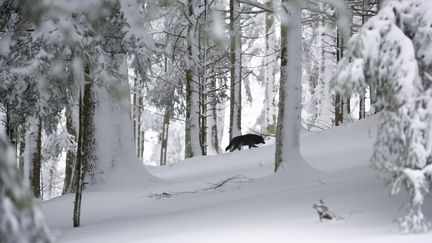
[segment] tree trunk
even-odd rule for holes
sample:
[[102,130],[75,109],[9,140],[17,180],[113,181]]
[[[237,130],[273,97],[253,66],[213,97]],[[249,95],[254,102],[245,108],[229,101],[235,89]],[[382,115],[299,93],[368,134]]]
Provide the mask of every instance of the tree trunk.
[[19,138],[20,136],[19,143],[19,157],[18,155],[19,170],[22,176],[23,174],[24,176],[24,167],[25,169],[24,163],[25,165],[24,158],[25,147],[26,145],[25,140],[25,136],[26,132],[24,126],[22,126],[20,127]]
[[[191,118],[192,112],[191,107],[192,109],[192,92],[193,92],[192,88],[193,82],[192,77],[193,79],[192,67],[186,65],[185,75],[186,81],[185,87],[186,97],[186,105],[185,138],[185,158],[190,158],[194,156],[192,145],[192,123]],[[187,54],[190,59],[193,51],[191,49],[192,47],[189,39],[191,34],[192,25],[193,24],[189,23],[187,31]],[[190,16],[192,10],[192,6],[191,0],[188,0],[188,16]]]
[[[142,142],[141,134],[142,136],[141,127],[141,117],[142,113],[143,99],[140,91],[139,93],[138,102],[138,106],[137,113],[138,111],[137,118],[137,136],[136,140],[137,150],[137,154],[138,158],[142,158],[142,155],[141,150],[142,152],[141,145],[142,147],[141,140]],[[141,89],[141,85],[139,88]]]
[[145,147],[144,148],[145,140],[145,131],[142,129],[140,137],[140,146],[139,155],[138,157],[140,158],[140,162],[142,162],[143,158],[144,151]]
[[208,148],[207,141],[207,135],[208,137],[207,130],[207,101],[207,93],[206,89],[205,78],[202,78],[202,82],[200,86],[200,127],[200,139],[201,155],[207,155],[207,146]]
[[[315,97],[317,105],[317,119],[316,125],[321,128],[331,127],[334,122],[334,109],[335,105],[334,102],[335,96],[330,94],[329,84],[330,82],[329,78],[333,75],[333,71],[336,67],[335,57],[334,53],[337,40],[335,39],[336,33],[335,26],[329,22],[327,17],[321,16],[318,23],[317,34],[317,38],[315,43],[312,43],[316,46],[319,46],[319,51],[317,59],[318,63],[318,81],[317,88],[315,92]],[[333,10],[329,9],[327,3],[320,2],[318,6],[320,10],[328,16],[332,14]]]
[[[365,106],[366,99],[365,98],[365,94],[360,93],[359,104],[359,119],[363,119],[366,117]],[[368,17],[368,15],[366,12],[369,6],[370,5],[369,0],[363,0],[362,11],[362,24],[363,24],[367,21]]]
[[11,112],[10,105],[8,104],[5,105],[6,111],[5,113],[6,117],[6,125],[5,123],[6,135],[8,136],[9,140],[14,148],[17,149],[16,148],[15,130],[12,124],[11,117]]
[[35,198],[41,198],[41,162],[42,158],[41,154],[42,138],[42,123],[40,117],[37,121],[36,129],[36,146],[33,152],[32,159],[31,182],[32,187]]
[[334,117],[335,122],[335,126],[338,126],[343,123],[343,108],[342,110],[343,105],[343,101],[340,95],[338,94],[335,95],[335,100],[334,104],[335,108],[335,119]]
[[73,215],[73,227],[80,227],[81,202],[82,197],[83,181],[84,173],[82,163],[82,138],[83,130],[82,113],[83,107],[82,109],[83,101],[82,93],[80,91],[79,100],[79,116],[78,133],[77,156],[77,161],[76,163],[74,180],[75,186],[74,185],[75,191],[75,197]]
[[230,86],[230,124],[229,129],[230,141],[233,137],[241,135],[241,48],[242,50],[241,41],[241,32],[240,21],[241,17],[240,12],[240,2],[237,0],[230,0],[230,49],[231,53]]
[[[336,94],[335,99],[335,104],[334,102],[335,108],[335,126],[337,126],[343,123],[344,121],[344,112],[346,112],[346,104],[343,99],[339,94]],[[343,40],[339,32],[340,32],[338,28],[337,32],[336,41],[337,42],[336,47],[336,60],[338,64],[341,59],[342,59],[343,55]],[[349,99],[347,99],[348,101],[349,103]]]
[[141,93],[142,89],[141,81],[138,81],[138,80],[137,76],[134,80],[132,88],[132,111],[133,133],[135,143],[136,153],[136,154],[138,158],[142,158],[141,155],[141,118],[142,112],[143,98]]
[[359,119],[364,119],[366,117],[365,106],[365,96],[364,94],[360,94],[359,103]]
[[302,39],[301,26],[301,9],[297,1],[282,0],[281,19],[281,68],[280,72],[279,105],[276,139],[275,164],[275,171],[279,171],[286,168],[288,165],[292,167],[296,163],[302,160],[300,152],[301,109],[302,89],[301,83],[302,75],[302,62],[301,43]]
[[75,198],[73,218],[73,223],[74,227],[79,227],[80,223],[81,201],[85,178],[88,174],[93,175],[94,157],[94,125],[93,125],[95,106],[94,100],[93,81],[91,77],[90,64],[87,63],[84,68],[85,81],[82,95],[80,95],[79,114],[79,119],[77,161],[75,171]]
[[[78,152],[74,151],[68,150],[66,155],[65,174],[64,183],[63,187],[62,194],[67,194],[70,190],[70,186],[72,181],[73,175],[73,169],[75,164],[75,160]],[[68,134],[72,136],[76,141],[76,131],[73,123],[72,114],[72,110],[69,108],[67,108],[66,113],[66,127]]]
[[[199,89],[200,95],[200,102],[199,100],[200,108],[200,116],[199,114],[200,123],[199,128],[200,126],[200,139],[201,155],[207,155],[207,125],[207,87],[206,83],[207,81],[206,74],[204,74],[202,78],[199,80],[201,80]],[[205,73],[205,69],[204,67],[204,71]]]
[[10,142],[12,142],[11,139],[12,129],[10,113],[9,104],[6,103],[5,106],[5,112],[6,120],[5,125],[6,135],[8,138]]
[[47,193],[48,191],[48,195],[46,195],[43,197],[48,199],[53,197],[53,193],[55,178],[57,170],[57,168],[58,160],[53,160],[55,161],[50,161],[52,162],[49,166],[49,171],[48,186],[47,186],[48,188]]
[[210,112],[208,122],[208,142],[210,153],[215,154],[220,154],[221,152],[219,142],[219,138],[218,133],[219,135],[218,126],[218,101],[216,89],[216,79],[212,78],[210,83],[209,100],[211,106],[210,108]]
[[[275,56],[275,48],[274,46],[276,41],[275,32],[275,27],[274,14],[266,11],[265,16],[265,54],[264,61],[265,69],[264,73],[265,85],[264,113],[264,115],[262,118],[262,132],[269,134],[275,134],[276,130],[276,119],[277,110],[275,109],[276,105],[276,101],[275,98],[277,90],[275,79],[275,70],[274,66],[276,57]],[[266,3],[268,8],[272,8],[272,1]]]
[[[193,56],[192,43],[195,38],[193,31],[193,23],[190,22],[188,26],[187,35],[187,52],[188,60],[186,64],[186,91],[186,111],[185,134],[185,158],[190,158],[199,155],[201,148],[200,144],[199,127],[199,104],[198,83],[194,74],[194,68],[192,64]],[[193,19],[193,12],[192,1],[188,0],[188,10],[187,12],[189,19]]]
[[351,98],[349,97],[345,99],[343,103],[343,121],[346,122],[353,120],[351,118],[351,109],[350,102]]
[[166,161],[167,155],[168,135],[169,130],[170,118],[171,114],[170,110],[166,110],[164,115],[162,132],[161,141],[161,150],[160,161],[160,165],[163,166],[167,164],[167,159]]

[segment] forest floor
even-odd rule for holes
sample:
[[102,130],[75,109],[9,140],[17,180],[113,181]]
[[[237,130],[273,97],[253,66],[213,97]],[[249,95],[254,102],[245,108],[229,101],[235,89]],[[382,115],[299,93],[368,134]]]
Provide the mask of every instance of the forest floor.
[[[104,187],[91,188],[83,194],[81,228],[72,228],[73,195],[69,194],[43,202],[41,206],[49,225],[60,242],[102,242],[106,243],[135,242],[197,243],[224,242],[296,242],[374,242],[381,243],[432,242],[432,233],[406,235],[399,232],[395,219],[403,214],[403,205],[409,201],[406,194],[390,198],[388,189],[370,166],[368,160],[372,153],[376,123],[374,117],[325,131],[303,133],[301,142],[304,165],[294,169],[287,167],[284,173],[274,175],[274,147],[269,140],[265,146],[251,150],[247,149],[219,155],[201,157],[180,161],[171,166],[146,168],[154,175],[163,179],[155,183],[114,188]],[[321,199],[334,212],[335,219],[321,222],[313,206]],[[432,199],[427,197],[424,211],[427,218],[432,219]],[[124,175],[124,180],[128,180],[128,175]]]

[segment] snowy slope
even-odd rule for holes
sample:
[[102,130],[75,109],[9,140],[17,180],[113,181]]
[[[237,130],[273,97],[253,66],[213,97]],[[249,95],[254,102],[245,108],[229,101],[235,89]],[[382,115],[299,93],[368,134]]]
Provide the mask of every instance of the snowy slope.
[[[388,190],[368,165],[368,159],[372,151],[375,118],[370,118],[365,120],[327,131],[302,134],[302,154],[314,169],[306,171],[288,171],[285,175],[273,176],[274,145],[269,145],[255,149],[229,153],[218,156],[199,157],[178,162],[172,166],[163,168],[155,167],[147,169],[165,181],[139,187],[135,184],[133,189],[97,189],[85,193],[83,197],[82,227],[77,229],[72,228],[73,194],[50,200],[41,204],[49,224],[56,232],[59,242],[162,242],[173,243],[186,242],[335,242],[432,242],[432,233],[416,235],[401,235],[392,220],[401,214],[400,209],[407,199],[402,196],[393,199],[388,196]],[[311,206],[322,198],[327,204],[341,219],[330,222],[320,222],[316,213]],[[432,208],[430,204],[425,211],[428,218],[432,218]],[[123,178],[127,182],[127,174]]]

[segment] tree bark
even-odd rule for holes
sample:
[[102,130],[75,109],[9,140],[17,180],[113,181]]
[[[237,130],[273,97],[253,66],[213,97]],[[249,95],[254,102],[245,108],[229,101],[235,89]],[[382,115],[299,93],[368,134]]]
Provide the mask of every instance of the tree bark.
[[[194,76],[193,57],[192,43],[195,38],[193,31],[194,23],[189,22],[187,33],[187,59],[185,74],[186,72],[186,88],[186,111],[185,134],[185,158],[190,158],[199,155],[201,150],[200,146],[199,125],[199,102],[198,87],[197,89],[198,82]],[[188,0],[188,6],[187,16],[190,21],[194,20],[193,19],[192,14],[193,12],[192,1]]]
[[[63,187],[62,194],[67,194],[70,190],[70,186],[72,181],[73,175],[73,170],[75,163],[77,152],[75,151],[68,150],[66,155],[65,174],[64,183]],[[76,131],[73,122],[72,116],[72,112],[70,108],[67,108],[66,113],[66,128],[69,135],[73,136],[76,141]]]
[[230,141],[233,137],[241,135],[241,48],[241,35],[240,18],[241,20],[240,11],[240,2],[237,0],[230,0],[230,49],[231,53],[230,86],[230,124],[229,129]]
[[[275,32],[275,27],[274,14],[266,11],[265,16],[265,54],[264,61],[265,69],[264,73],[265,85],[264,113],[262,120],[262,131],[268,134],[275,134],[276,122],[276,117],[277,111],[275,110],[276,104],[275,95],[277,91],[275,80],[275,70],[274,66],[276,57],[275,56],[275,48],[274,46],[276,41]],[[268,8],[272,9],[272,1],[265,3]]]
[[302,88],[301,83],[302,71],[301,62],[302,64],[301,43],[302,39],[301,26],[301,9],[298,1],[282,0],[281,19],[281,68],[280,73],[279,106],[276,139],[275,164],[275,171],[280,171],[280,169],[288,166],[288,164],[292,165],[302,158],[300,152],[301,109]]
[[170,118],[171,114],[170,110],[166,110],[164,115],[162,132],[161,139],[161,150],[160,161],[160,165],[163,166],[167,164],[167,159],[166,161],[167,155],[168,135],[169,130]]
[[83,108],[82,107],[83,104],[82,99],[82,94],[80,91],[79,100],[79,118],[78,133],[77,156],[77,160],[75,170],[74,182],[75,186],[74,185],[75,191],[75,197],[73,215],[73,227],[80,227],[81,204],[83,184],[83,180],[84,174],[82,163],[82,136],[83,132],[82,113]]
[[94,157],[94,128],[93,119],[95,107],[93,93],[93,82],[90,73],[90,64],[86,63],[84,68],[85,80],[82,97],[80,97],[79,114],[79,128],[77,156],[77,161],[75,171],[75,198],[73,218],[73,223],[74,227],[79,227],[80,223],[81,201],[85,178],[87,174],[93,174],[92,168]]
[[365,96],[364,94],[360,94],[359,103],[359,119],[364,119],[366,117],[365,106]]
[[32,162],[31,179],[31,183],[33,191],[35,198],[40,198],[41,196],[41,163],[42,157],[41,153],[42,139],[42,122],[40,118],[37,120],[36,135],[36,146],[34,152],[33,150]]
[[[138,111],[137,118],[137,130],[136,134],[137,134],[136,142],[137,150],[137,154],[138,158],[142,158],[141,150],[142,152],[141,145],[141,134],[142,136],[141,129],[141,119],[142,111],[143,99],[140,91],[139,93],[138,102],[138,106],[137,113]],[[141,90],[141,87],[140,88]]]
[[208,143],[210,147],[213,152],[219,154],[221,153],[218,134],[219,134],[218,127],[218,101],[216,87],[216,79],[212,77],[210,84],[210,100],[211,110],[210,115],[208,121],[208,127],[209,139]]
[[[335,126],[338,126],[344,122],[344,112],[346,112],[346,108],[345,110],[346,104],[343,99],[339,94],[335,94],[335,103],[334,101],[335,108]],[[337,32],[336,41],[337,42],[336,47],[336,60],[338,64],[341,59],[342,59],[343,55],[343,40],[339,32],[340,32],[338,28]],[[348,101],[349,103],[349,99],[347,99]]]
[[19,138],[20,136],[19,143],[19,157],[18,155],[19,170],[22,176],[23,175],[24,175],[24,154],[26,144],[25,141],[25,136],[26,132],[24,126],[22,126],[20,127]]
[[[138,142],[137,140],[138,146],[138,157],[142,162],[143,157],[144,147],[144,132],[141,125],[141,118],[143,111],[143,96],[141,92],[140,93],[138,101],[139,111],[139,115],[138,134]],[[140,88],[142,87],[141,85]]]
[[[359,104],[359,119],[363,119],[366,117],[365,106],[366,99],[365,98],[365,94],[360,93]],[[370,7],[370,5],[369,0],[363,0],[362,11],[362,24],[363,24],[367,21],[368,17],[367,13],[366,12],[368,7]]]
[[340,95],[336,93],[335,98],[334,104],[335,108],[335,119],[334,117],[335,122],[335,126],[338,126],[343,123],[343,105],[343,101]]

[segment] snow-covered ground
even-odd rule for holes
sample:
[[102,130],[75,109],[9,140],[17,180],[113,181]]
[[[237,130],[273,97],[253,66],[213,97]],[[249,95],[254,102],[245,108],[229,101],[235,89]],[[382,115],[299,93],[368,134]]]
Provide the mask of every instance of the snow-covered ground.
[[[59,242],[114,242],[164,242],[168,243],[253,242],[391,242],[432,242],[432,233],[413,235],[402,235],[393,220],[402,214],[401,208],[407,201],[407,196],[389,197],[389,190],[377,176],[375,171],[369,167],[368,160],[372,152],[376,120],[374,117],[325,131],[310,133],[304,132],[302,138],[302,153],[309,166],[296,170],[290,170],[278,175],[273,174],[274,146],[270,143],[257,149],[238,151],[217,156],[198,157],[178,162],[168,167],[147,167],[152,174],[163,179],[159,182],[134,186],[127,189],[123,186],[115,188],[109,187],[92,188],[84,194],[80,228],[72,228],[73,195],[67,195],[44,202],[42,208],[49,224],[55,233]],[[339,219],[321,223],[312,205],[323,199]],[[430,197],[426,199],[425,215],[432,220],[432,207]],[[129,176],[123,174],[125,183]]]

